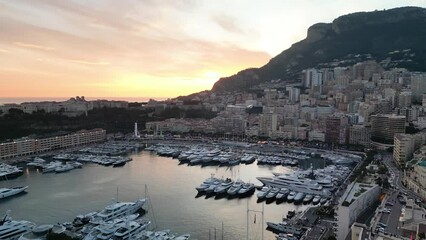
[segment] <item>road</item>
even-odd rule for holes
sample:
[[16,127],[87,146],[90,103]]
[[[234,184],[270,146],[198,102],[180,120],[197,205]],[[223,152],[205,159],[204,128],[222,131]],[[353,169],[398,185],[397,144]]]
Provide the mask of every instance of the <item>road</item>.
[[[391,183],[396,187],[396,189],[401,191],[402,192],[406,193],[406,194],[408,198],[417,199],[423,199],[419,195],[407,188],[402,184],[401,180],[403,173],[398,169],[393,161],[393,156],[390,154],[386,154],[382,155],[383,162],[386,166],[388,168],[390,175],[391,173],[391,177],[393,176]],[[421,205],[423,205],[420,207],[426,208],[426,205],[422,203]]]
[[403,205],[399,203],[397,195],[399,193],[395,192],[391,194],[390,194],[388,198],[387,199],[386,204],[382,204],[385,206],[380,209],[381,211],[384,208],[390,209],[390,213],[386,213],[382,212],[380,215],[379,222],[387,225],[388,226],[384,228],[386,232],[392,235],[397,235],[398,237],[401,233],[399,229],[398,230],[399,219],[401,214],[401,210],[403,206]]

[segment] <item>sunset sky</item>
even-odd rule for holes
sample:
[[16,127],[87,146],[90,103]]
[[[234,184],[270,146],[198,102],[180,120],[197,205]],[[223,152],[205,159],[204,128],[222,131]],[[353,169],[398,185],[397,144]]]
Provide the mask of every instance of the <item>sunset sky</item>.
[[306,37],[307,27],[318,22],[329,22],[341,15],[359,11],[371,11],[403,6],[417,6],[426,7],[426,1],[422,0],[297,0],[271,0],[265,1],[243,0],[107,0],[100,1],[73,0],[0,0],[0,97],[64,97],[80,95],[91,97],[173,97],[209,89],[221,77],[231,75],[245,68],[262,66],[272,57],[291,46],[291,44]]

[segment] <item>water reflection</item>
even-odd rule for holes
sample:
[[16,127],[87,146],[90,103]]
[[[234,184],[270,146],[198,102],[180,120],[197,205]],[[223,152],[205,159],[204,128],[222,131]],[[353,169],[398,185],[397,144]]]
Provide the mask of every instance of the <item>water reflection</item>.
[[[300,211],[306,209],[306,205],[295,205],[284,202],[278,204],[272,201],[257,203],[257,197],[252,194],[244,198],[230,198],[225,195],[219,196],[198,195],[195,188],[213,173],[216,177],[238,179],[260,185],[256,177],[263,176],[272,176],[272,172],[288,173],[294,170],[282,166],[252,165],[239,165],[231,167],[205,166],[188,166],[184,164],[180,164],[178,160],[158,156],[149,152],[141,152],[132,155],[133,161],[120,168],[105,167],[93,164],[87,164],[81,169],[77,169],[67,173],[59,174],[43,174],[33,169],[26,169],[24,176],[6,182],[5,186],[12,186],[29,185],[28,194],[21,195],[7,201],[0,202],[0,213],[10,209],[13,218],[30,220],[38,224],[42,224],[71,221],[76,215],[102,209],[111,202],[113,198],[117,198],[117,186],[119,190],[118,199],[122,201],[132,201],[144,195],[144,185],[148,186],[153,209],[149,214],[154,214],[157,221],[158,229],[169,229],[174,232],[181,233],[190,233],[194,239],[208,239],[209,230],[215,228],[220,229],[223,222],[225,239],[244,239],[246,234],[247,217],[246,219],[247,207],[260,210],[265,202],[265,221],[280,221],[287,212],[294,209]],[[253,237],[261,235],[261,222],[259,217],[256,223],[250,222],[249,230]],[[265,231],[265,239],[275,239],[272,233]]]

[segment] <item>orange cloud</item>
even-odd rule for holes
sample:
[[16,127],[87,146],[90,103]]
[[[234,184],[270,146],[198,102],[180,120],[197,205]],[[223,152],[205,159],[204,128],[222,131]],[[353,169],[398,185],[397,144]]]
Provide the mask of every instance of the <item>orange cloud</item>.
[[34,44],[18,42],[14,42],[14,45],[25,48],[37,49],[38,50],[50,51],[54,50],[54,48],[38,45]]

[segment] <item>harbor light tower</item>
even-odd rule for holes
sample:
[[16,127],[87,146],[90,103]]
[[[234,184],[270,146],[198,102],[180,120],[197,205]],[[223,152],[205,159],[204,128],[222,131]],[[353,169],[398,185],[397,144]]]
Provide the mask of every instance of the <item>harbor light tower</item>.
[[140,134],[138,130],[137,122],[135,122],[134,129],[134,137],[136,138],[140,138]]

